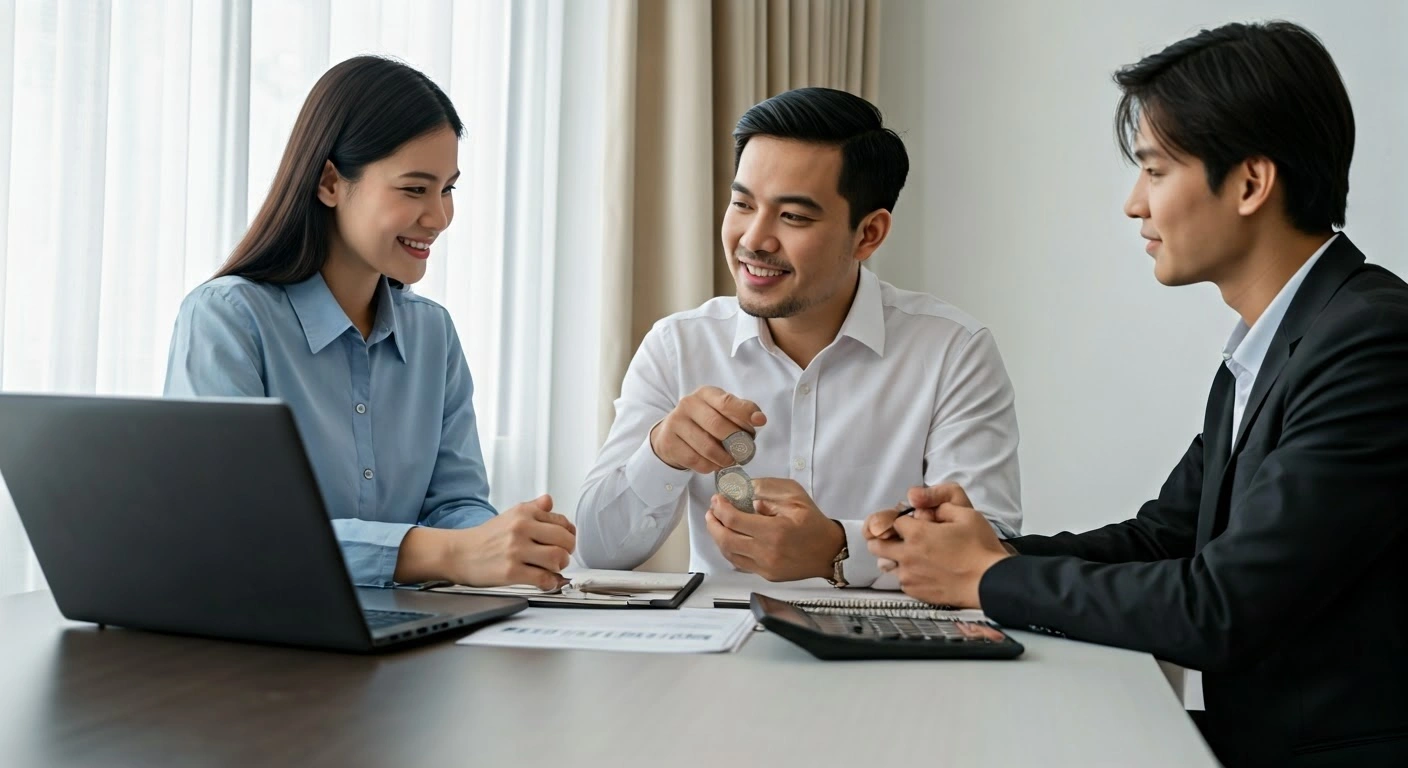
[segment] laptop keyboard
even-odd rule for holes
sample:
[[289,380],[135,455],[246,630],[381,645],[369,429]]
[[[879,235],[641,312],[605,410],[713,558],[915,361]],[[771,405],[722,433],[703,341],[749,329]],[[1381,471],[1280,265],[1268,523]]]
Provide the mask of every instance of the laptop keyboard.
[[377,630],[396,625],[430,618],[436,615],[431,613],[385,610],[363,610],[368,627],[372,630]]

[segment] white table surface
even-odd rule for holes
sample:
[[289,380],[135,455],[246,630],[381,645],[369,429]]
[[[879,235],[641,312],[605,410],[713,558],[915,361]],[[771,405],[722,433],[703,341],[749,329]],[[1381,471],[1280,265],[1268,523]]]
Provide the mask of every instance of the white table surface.
[[[285,764],[353,766],[618,766],[635,767],[831,766],[891,768],[914,766],[1094,766],[1189,767],[1217,765],[1149,655],[1015,631],[1026,655],[1013,661],[820,661],[777,636],[758,631],[737,654],[675,655],[464,647],[444,642],[413,650],[371,657],[173,637],[65,622],[45,592],[0,599],[0,682],[5,682],[8,715],[0,729],[0,751],[12,765],[246,765]],[[710,606],[714,594],[747,592],[749,582],[728,578],[708,580],[690,603]],[[834,592],[817,583],[761,589],[782,596]]]

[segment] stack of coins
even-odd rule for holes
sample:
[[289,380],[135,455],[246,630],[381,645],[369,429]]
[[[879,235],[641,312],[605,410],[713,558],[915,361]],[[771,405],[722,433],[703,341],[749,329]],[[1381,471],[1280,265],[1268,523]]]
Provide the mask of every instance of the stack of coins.
[[727,467],[716,472],[716,491],[729,500],[735,508],[748,513],[755,513],[752,480],[741,465],[748,463],[755,456],[756,448],[753,436],[745,431],[738,431],[723,439],[723,445],[735,462],[734,466]]

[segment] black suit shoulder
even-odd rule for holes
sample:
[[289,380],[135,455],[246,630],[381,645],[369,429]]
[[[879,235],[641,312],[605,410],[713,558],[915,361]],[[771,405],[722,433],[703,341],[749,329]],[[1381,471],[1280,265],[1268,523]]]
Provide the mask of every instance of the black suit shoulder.
[[1378,265],[1366,264],[1349,276],[1341,288],[1307,329],[1305,339],[1334,338],[1341,333],[1353,337],[1365,334],[1408,332],[1408,283],[1392,272]]

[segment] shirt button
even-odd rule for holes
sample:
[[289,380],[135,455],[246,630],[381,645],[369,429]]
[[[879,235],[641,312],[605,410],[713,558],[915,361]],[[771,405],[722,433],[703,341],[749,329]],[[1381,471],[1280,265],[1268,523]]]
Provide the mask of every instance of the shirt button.
[[806,395],[810,393],[811,389],[810,385],[806,384],[802,384],[800,388],[800,392],[802,395]]
[[355,406],[355,411],[359,414],[363,414],[367,411],[365,404],[359,403]]
[[369,468],[364,470],[363,475],[364,479],[370,480],[374,477],[374,473],[372,469]]
[[666,484],[664,489],[668,492],[673,491],[673,484]]
[[795,469],[800,470],[805,469],[806,464],[803,459],[799,458],[795,460],[794,465]]

